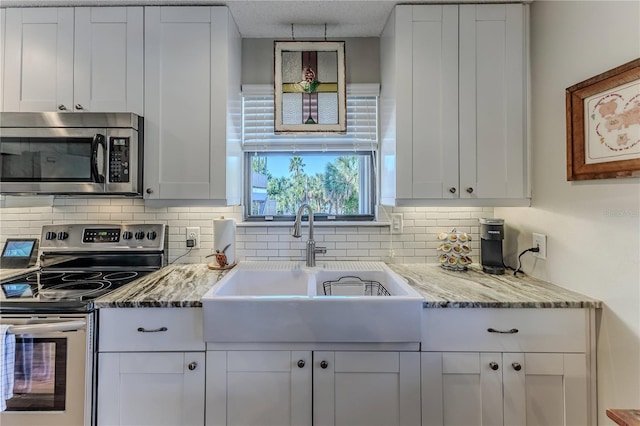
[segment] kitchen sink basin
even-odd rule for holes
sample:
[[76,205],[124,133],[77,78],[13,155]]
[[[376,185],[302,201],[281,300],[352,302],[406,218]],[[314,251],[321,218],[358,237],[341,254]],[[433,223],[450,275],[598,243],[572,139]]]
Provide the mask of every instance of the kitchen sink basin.
[[271,270],[267,272],[262,270],[239,269],[229,273],[229,278],[217,288],[213,294],[220,297],[231,297],[236,296],[240,297],[261,296],[306,296],[309,292],[309,276],[303,271],[299,269],[289,270]]
[[203,296],[204,334],[206,342],[229,343],[305,342],[378,343],[408,343],[420,341],[420,318],[424,299],[398,275],[381,262],[325,262],[313,268],[307,268],[297,262],[241,262]]

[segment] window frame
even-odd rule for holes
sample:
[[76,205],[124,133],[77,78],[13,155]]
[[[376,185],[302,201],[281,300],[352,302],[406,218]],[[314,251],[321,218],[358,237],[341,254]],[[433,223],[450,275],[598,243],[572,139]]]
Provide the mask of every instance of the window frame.
[[[243,153],[244,171],[244,179],[245,183],[243,193],[245,202],[243,203],[244,207],[243,221],[248,222],[293,222],[295,219],[295,215],[251,215],[251,208],[252,199],[251,195],[252,189],[251,183],[252,165],[252,157],[256,154],[272,154],[276,155],[283,154],[288,154],[292,155],[299,154],[308,154],[315,155],[319,154],[330,155],[351,155],[350,151],[304,151],[300,152],[288,151],[246,151]],[[376,220],[375,208],[377,203],[376,200],[376,176],[374,164],[378,156],[371,151],[360,151],[355,154],[365,156],[369,159],[368,163],[369,173],[365,173],[368,181],[368,195],[364,196],[369,200],[368,204],[370,213],[359,215],[331,215],[324,213],[314,212],[314,221],[323,222],[371,222]],[[302,217],[306,219],[308,215]]]

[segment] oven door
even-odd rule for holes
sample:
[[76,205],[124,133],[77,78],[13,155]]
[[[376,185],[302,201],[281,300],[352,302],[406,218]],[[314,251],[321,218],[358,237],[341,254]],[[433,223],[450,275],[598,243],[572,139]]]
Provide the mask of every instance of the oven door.
[[32,425],[66,426],[71,425],[91,425],[91,371],[92,367],[91,314],[74,316],[53,316],[46,318],[39,316],[14,316],[2,315],[0,323],[12,325],[7,332],[15,335],[15,361],[13,367],[13,382],[12,397],[6,400],[6,410],[0,413],[0,422],[3,426]]

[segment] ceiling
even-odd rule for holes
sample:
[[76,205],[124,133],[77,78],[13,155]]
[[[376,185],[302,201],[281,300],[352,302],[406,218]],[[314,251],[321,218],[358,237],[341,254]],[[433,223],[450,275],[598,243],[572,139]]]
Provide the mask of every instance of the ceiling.
[[324,38],[326,25],[326,37],[330,39],[338,37],[378,37],[381,33],[385,23],[394,5],[398,3],[429,3],[435,1],[415,0],[347,0],[325,0],[321,1],[311,0],[279,0],[275,1],[265,0],[226,0],[220,1],[190,0],[16,0],[2,0],[2,7],[60,6],[139,5],[227,5],[235,19],[243,38],[279,38],[288,39],[292,37],[292,24],[295,38]]

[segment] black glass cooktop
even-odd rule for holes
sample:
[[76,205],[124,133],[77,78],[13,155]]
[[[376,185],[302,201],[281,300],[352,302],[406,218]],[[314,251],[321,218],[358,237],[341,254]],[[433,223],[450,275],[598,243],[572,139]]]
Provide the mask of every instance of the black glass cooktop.
[[151,272],[149,271],[92,271],[88,272],[68,271],[44,272],[38,271],[8,280],[0,284],[3,295],[4,304],[11,301],[20,302],[87,302],[116,289]]

